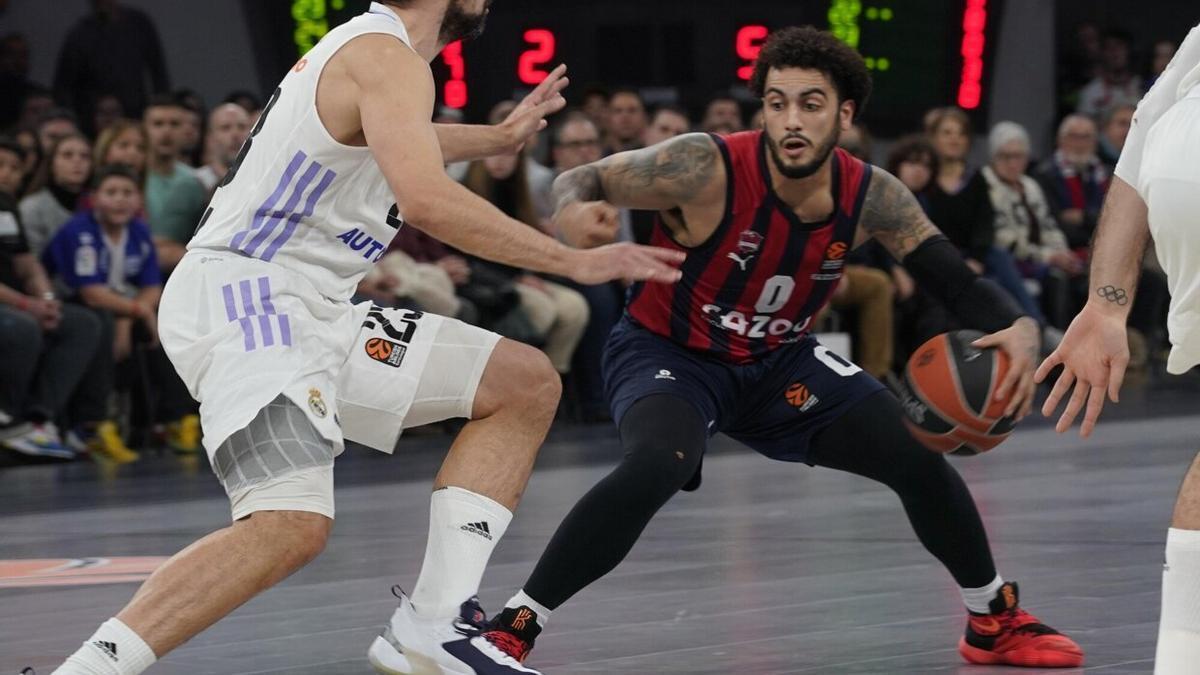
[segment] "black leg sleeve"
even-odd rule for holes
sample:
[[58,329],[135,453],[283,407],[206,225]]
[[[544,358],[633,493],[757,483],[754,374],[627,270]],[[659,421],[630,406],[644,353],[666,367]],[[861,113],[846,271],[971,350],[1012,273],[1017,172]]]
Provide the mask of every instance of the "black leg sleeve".
[[620,433],[625,453],[622,462],[579,501],[556,531],[523,590],[532,598],[549,609],[555,609],[580,590],[612,570],[628,553],[652,517],[694,474],[700,463],[707,438],[705,423],[696,408],[684,399],[668,395],[654,395],[636,402],[622,419]]
[[885,484],[898,494],[912,526],[921,542],[950,572],[960,586],[970,588],[985,586],[995,578],[996,572],[984,528],[972,497],[961,477],[942,455],[932,452],[913,439],[902,422],[903,414],[900,404],[890,392],[882,391],[868,397],[818,435],[812,445],[810,460],[817,465],[853,473]]

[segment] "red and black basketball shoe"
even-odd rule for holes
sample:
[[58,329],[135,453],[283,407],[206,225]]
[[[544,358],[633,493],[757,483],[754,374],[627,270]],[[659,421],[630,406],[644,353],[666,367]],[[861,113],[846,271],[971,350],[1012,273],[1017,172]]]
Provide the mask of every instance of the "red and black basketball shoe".
[[1080,647],[1071,639],[1039,621],[1035,616],[1020,608],[1018,585],[1012,581],[1003,585],[989,604],[990,614],[970,613],[964,636],[959,642],[959,652],[966,661],[976,664],[1048,668],[1055,667],[1077,667],[1083,664],[1084,656]]
[[502,612],[487,623],[481,634],[483,638],[518,662],[523,663],[532,649],[535,639],[541,631],[536,612],[528,607],[522,606],[517,608],[504,608]]

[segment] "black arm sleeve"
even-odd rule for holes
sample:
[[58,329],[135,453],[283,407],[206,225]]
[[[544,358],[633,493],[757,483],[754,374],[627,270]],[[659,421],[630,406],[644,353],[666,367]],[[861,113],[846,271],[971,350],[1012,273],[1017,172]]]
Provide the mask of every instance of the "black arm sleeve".
[[1007,328],[1023,314],[1016,302],[998,285],[975,274],[966,264],[955,246],[943,236],[938,235],[925,240],[904,259],[903,263],[920,286],[944,304],[967,326],[990,333]]

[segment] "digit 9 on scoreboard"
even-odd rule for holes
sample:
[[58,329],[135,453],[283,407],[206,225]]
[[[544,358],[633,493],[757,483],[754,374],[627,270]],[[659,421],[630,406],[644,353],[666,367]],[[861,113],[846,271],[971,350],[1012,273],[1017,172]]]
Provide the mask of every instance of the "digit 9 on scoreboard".
[[769,33],[769,29],[765,25],[752,24],[742,26],[737,30],[735,38],[735,52],[740,64],[737,69],[736,74],[737,78],[743,81],[748,81],[752,75],[755,62]]

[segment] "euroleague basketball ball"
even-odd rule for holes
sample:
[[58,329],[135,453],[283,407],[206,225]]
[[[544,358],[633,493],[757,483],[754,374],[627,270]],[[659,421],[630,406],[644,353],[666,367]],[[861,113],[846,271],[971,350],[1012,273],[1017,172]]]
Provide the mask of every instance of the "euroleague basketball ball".
[[976,348],[970,344],[985,334],[977,331],[961,330],[939,335],[929,340],[916,350],[907,363],[904,380],[908,390],[902,394],[907,425],[915,438],[934,451],[962,455],[974,455],[990,450],[1009,436],[1015,424],[1013,418],[1003,416],[1009,400],[995,400],[995,393],[1009,368],[1009,358],[1005,352],[996,348]]

